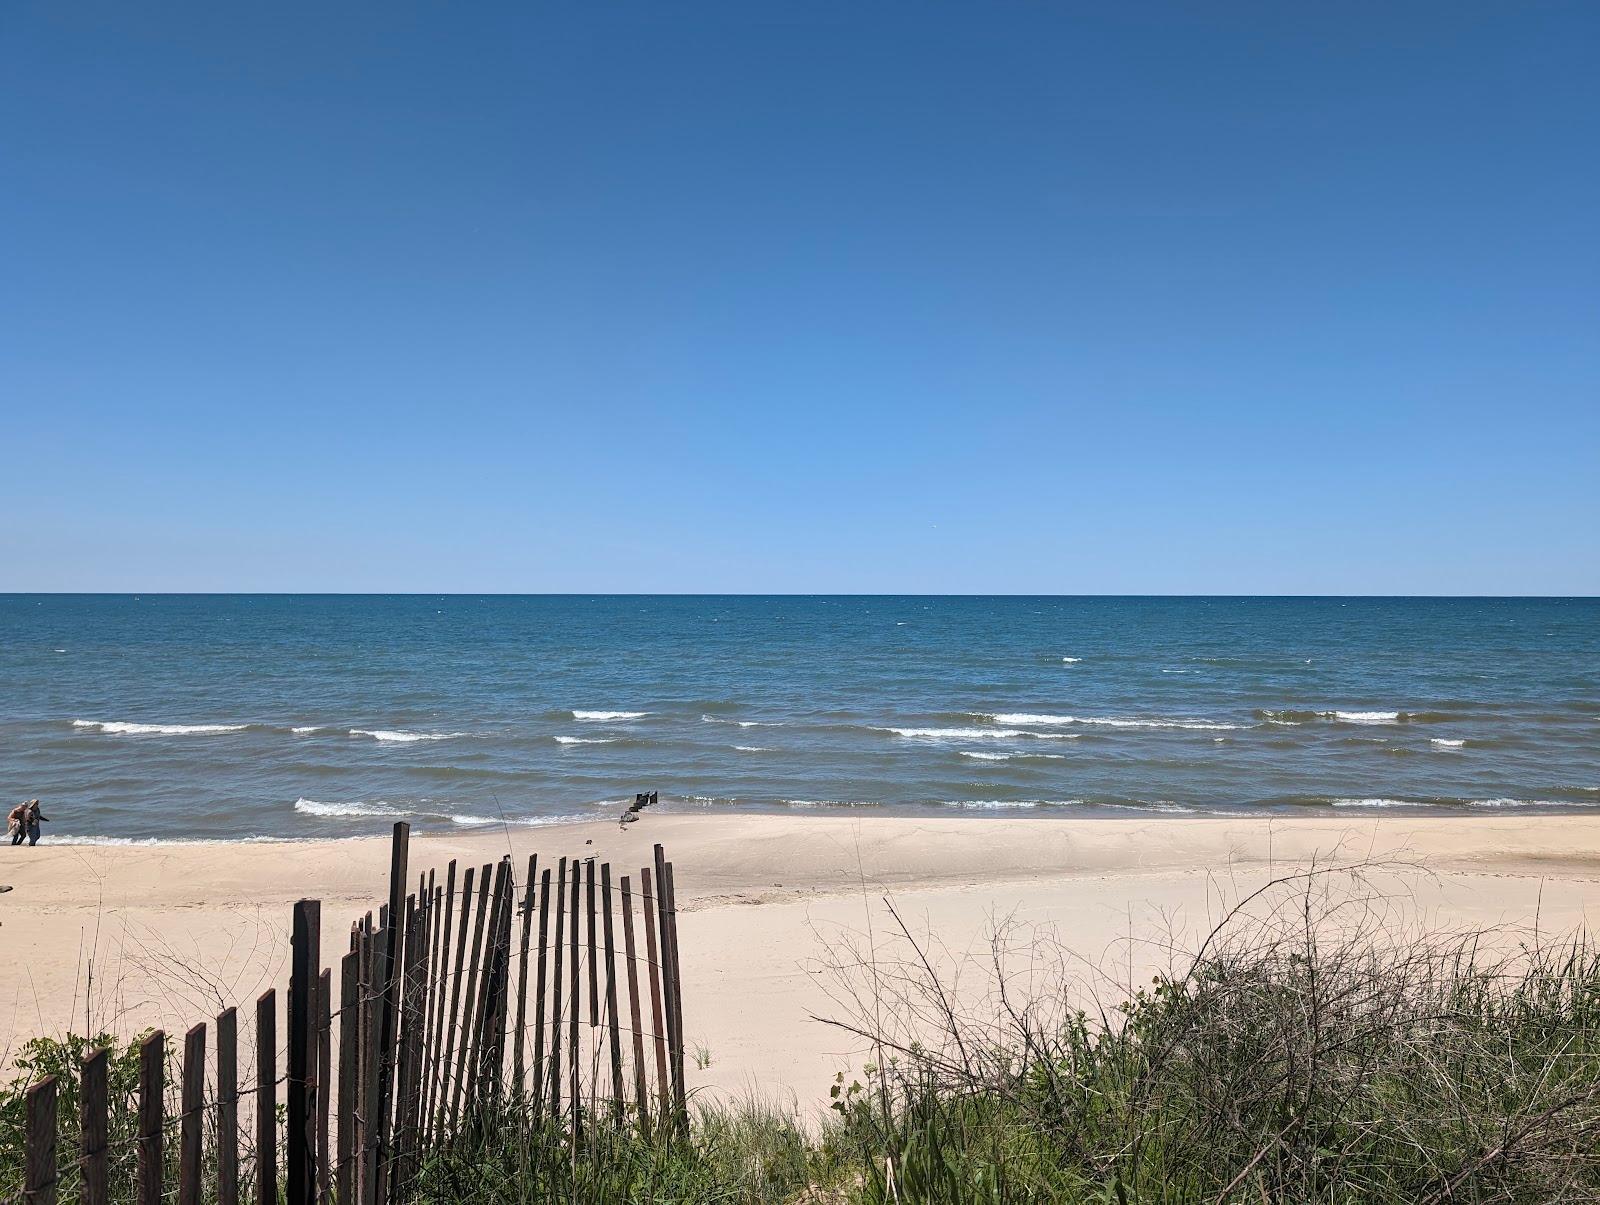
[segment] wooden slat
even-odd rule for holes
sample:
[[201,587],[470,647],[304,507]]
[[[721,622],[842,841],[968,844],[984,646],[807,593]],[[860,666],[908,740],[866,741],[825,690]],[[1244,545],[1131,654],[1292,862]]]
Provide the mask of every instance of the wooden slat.
[[641,871],[643,895],[641,902],[644,915],[647,949],[646,971],[649,980],[652,1014],[652,1031],[659,1103],[659,1115],[664,1124],[671,1113],[671,1098],[664,1024],[664,1012],[662,998],[662,969],[656,933],[658,914],[651,870],[644,867]]
[[378,1049],[380,1062],[375,1127],[377,1132],[376,1153],[376,1200],[387,1201],[386,1184],[389,1169],[391,1112],[399,1002],[397,982],[403,917],[401,910],[406,896],[410,824],[399,820],[393,828],[389,885],[389,925]]
[[81,1183],[80,1200],[83,1205],[107,1205],[109,1198],[108,1157],[109,1134],[108,1101],[108,1051],[102,1047],[84,1059],[81,1070],[80,1110],[81,1114]]
[[369,979],[363,993],[365,1015],[361,1058],[362,1090],[362,1146],[359,1175],[361,1200],[367,1205],[379,1205],[385,1179],[382,1169],[378,1113],[382,1100],[380,1085],[383,1061],[379,1049],[384,986],[388,981],[387,955],[390,940],[387,930],[379,928],[369,936]]
[[318,1108],[317,998],[320,979],[320,902],[302,899],[293,906],[288,1063],[286,1152],[286,1188],[288,1205],[314,1205],[318,1189],[316,1159],[316,1123]]
[[456,941],[454,968],[451,978],[450,1001],[444,1020],[446,1041],[439,1070],[439,1088],[433,1132],[435,1139],[444,1135],[444,1124],[447,1119],[449,1095],[453,1080],[452,1076],[453,1058],[457,1041],[457,1021],[463,978],[463,969],[470,916],[475,869],[469,866],[465,871]]
[[54,1205],[57,1194],[57,1082],[55,1076],[48,1076],[29,1086],[24,1095],[25,1155],[23,1200],[31,1205]]
[[[450,916],[447,890],[436,886],[434,872],[429,870],[430,934],[429,970],[419,1085],[419,1128],[425,1145],[428,1141],[431,1130],[431,1102],[438,1059],[438,1043],[445,985],[443,969],[448,957],[448,931]],[[452,861],[449,890],[453,890],[454,873]]]
[[581,1133],[582,1123],[581,1096],[581,1072],[579,1058],[579,1030],[581,1014],[580,984],[579,925],[583,863],[574,859],[570,894],[569,955],[569,992],[571,1003],[568,1042],[569,1077],[568,1102],[573,1140],[577,1140]]
[[207,1026],[201,1022],[186,1032],[181,1073],[180,1156],[178,1205],[199,1205],[202,1198],[202,1174],[205,1068]]
[[563,1012],[563,970],[566,885],[568,860],[563,856],[559,861],[556,901],[556,927],[554,943],[554,962],[551,999],[550,1056],[550,1104],[552,1116],[560,1117],[562,1084],[561,1078],[562,1066]]
[[335,1188],[338,1205],[355,1205],[355,1154],[357,1150],[355,1118],[359,1070],[359,976],[360,954],[352,950],[341,959],[341,985],[339,1019],[339,1068],[337,1110],[337,1158]]
[[534,895],[537,872],[537,854],[529,857],[521,907],[518,983],[517,987],[513,1043],[513,1063],[514,1095],[519,1098],[523,1097],[526,1087],[525,1036],[529,961],[534,905]]
[[609,1046],[612,1077],[612,1105],[614,1119],[619,1125],[622,1119],[625,1094],[623,1083],[622,1056],[618,1010],[618,996],[616,979],[613,910],[613,889],[610,864],[606,863],[601,867],[604,975]]
[[631,884],[629,876],[623,875],[620,880],[620,888],[623,924],[624,954],[629,998],[635,1101],[640,1123],[648,1134],[650,1110],[643,1039]]
[[537,1104],[544,1100],[545,1002],[547,986],[547,950],[551,873],[547,866],[540,875],[538,958],[535,992],[535,1017],[533,1031],[533,1086],[531,1099]]
[[318,980],[316,1018],[317,1064],[317,1089],[315,1131],[316,1137],[315,1156],[317,1168],[317,1198],[324,1203],[331,1201],[334,1156],[330,1144],[330,1115],[334,1093],[334,1083],[332,1075],[332,1051],[333,1045],[331,968],[322,968]]
[[450,1098],[449,1123],[453,1132],[460,1115],[466,1083],[468,1067],[475,1051],[468,1051],[473,1039],[478,976],[487,914],[487,902],[490,883],[490,866],[486,863],[480,870],[479,890],[474,909],[473,933],[470,949],[469,968],[463,990],[464,998],[461,1022],[462,1039],[457,1054],[455,1081]]
[[216,1110],[215,1147],[217,1178],[216,1198],[219,1205],[238,1205],[239,1138],[238,1131],[237,1010],[229,1006],[216,1017]]
[[469,974],[469,985],[475,986],[476,994],[471,1001],[471,1056],[467,1059],[464,1098],[466,1115],[472,1115],[478,1107],[481,1090],[492,1048],[489,1005],[491,984],[497,955],[505,884],[509,871],[509,859],[502,859],[495,869],[482,945],[474,950],[473,974]]
[[155,1029],[140,1045],[139,1095],[137,1145],[139,1205],[161,1205],[164,1183],[163,1138],[165,1033]]
[[668,1031],[675,1037],[672,1069],[673,1073],[675,1116],[680,1133],[687,1134],[688,1122],[685,1075],[685,1041],[683,1028],[682,983],[677,924],[674,871],[673,864],[668,860],[664,865],[664,884],[670,955],[669,961],[672,989],[670,994],[673,1021]]

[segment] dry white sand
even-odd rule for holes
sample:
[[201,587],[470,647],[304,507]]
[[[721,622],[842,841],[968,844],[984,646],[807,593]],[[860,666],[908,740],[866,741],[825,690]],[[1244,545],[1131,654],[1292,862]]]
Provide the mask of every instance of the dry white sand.
[[[624,868],[648,865],[653,842],[663,842],[677,870],[687,1046],[710,1056],[690,1077],[705,1087],[822,1099],[836,1069],[858,1068],[866,1054],[860,1042],[811,1018],[839,1012],[829,995],[828,952],[852,933],[889,945],[894,925],[882,900],[889,896],[908,926],[948,957],[987,950],[987,934],[1001,921],[1048,927],[1082,957],[1084,983],[1104,990],[1168,962],[1167,935],[1191,944],[1229,901],[1291,868],[1377,860],[1384,908],[1417,925],[1572,931],[1600,904],[1600,816],[1446,818],[1114,819],[649,814],[629,829],[605,822],[414,838],[412,873],[458,858],[475,865],[503,854],[597,856]],[[299,897],[322,899],[326,959],[346,949],[347,923],[385,895],[387,838],[301,843],[0,847],[0,933],[0,1063],[29,1035],[89,1027],[129,1034],[158,1023],[174,1032],[286,980],[290,905]]]

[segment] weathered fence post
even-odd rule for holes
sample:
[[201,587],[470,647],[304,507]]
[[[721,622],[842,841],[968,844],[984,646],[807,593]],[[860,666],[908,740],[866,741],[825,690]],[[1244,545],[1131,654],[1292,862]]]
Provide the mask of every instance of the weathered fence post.
[[317,1087],[315,1125],[316,1140],[314,1153],[317,1169],[317,1192],[319,1201],[324,1205],[331,1200],[331,1182],[333,1158],[330,1148],[330,1112],[333,1101],[332,1056],[333,1033],[332,1016],[331,969],[325,968],[320,971],[317,990],[316,1029],[316,1081]]
[[[688,1122],[685,1076],[685,1040],[683,1031],[682,986],[676,913],[674,873],[672,862],[663,862],[663,873],[667,923],[670,933],[670,968],[672,1024],[670,1031],[674,1039],[673,1070],[675,1117],[679,1132],[687,1136]],[[659,844],[656,848],[658,859],[663,855]]]
[[140,1044],[140,1062],[137,1146],[139,1205],[160,1205],[163,1194],[163,1109],[165,1034],[160,1030],[155,1030]]
[[538,1107],[543,1102],[544,1048],[544,1028],[546,1013],[548,920],[551,880],[551,873],[548,867],[540,875],[538,959],[535,994],[535,1018],[533,1032],[533,1086],[531,1098]]
[[302,899],[294,905],[293,918],[288,1060],[286,1156],[288,1205],[315,1205],[318,1186],[317,1163],[318,1070],[317,1028],[320,969],[320,902]]
[[670,1116],[672,1108],[664,1026],[664,1012],[662,999],[664,968],[657,941],[658,893],[653,884],[652,873],[649,868],[641,868],[641,879],[643,891],[642,905],[645,921],[647,949],[647,964],[652,1010],[652,1031],[656,1070],[660,1120],[665,1124]]
[[571,1017],[568,1042],[569,1074],[569,1107],[571,1115],[571,1131],[574,1148],[581,1133],[581,1074],[579,1058],[579,1042],[580,1010],[579,923],[582,873],[583,863],[574,859],[570,899],[569,949],[570,964],[569,977],[569,993],[571,1000]]
[[613,890],[610,864],[602,865],[603,940],[607,1022],[611,1061],[613,1117],[618,1124],[622,1122],[625,1093],[623,1085],[622,1059],[615,966],[613,907]]
[[54,1205],[57,1193],[57,1167],[56,1146],[57,1124],[57,1082],[55,1076],[48,1076],[28,1087],[25,1096],[25,1159],[23,1200],[30,1205]]
[[567,858],[559,859],[558,879],[556,897],[556,926],[554,946],[554,962],[551,1001],[550,1074],[550,1105],[552,1117],[560,1117],[561,1083],[561,1046],[563,1034],[563,1007],[562,998],[563,984],[564,930]]
[[82,1064],[80,1097],[82,1181],[80,1199],[83,1205],[107,1205],[109,1194],[108,1159],[109,1132],[108,1085],[108,1051],[102,1047],[84,1059]]
[[521,910],[519,975],[516,997],[515,1026],[513,1041],[513,1065],[514,1095],[520,1098],[524,1094],[526,1073],[525,1054],[526,999],[527,995],[531,930],[534,907],[534,890],[537,873],[537,854],[529,856],[527,875],[524,886]]
[[237,1012],[234,1007],[223,1009],[216,1019],[216,1099],[217,1109],[216,1132],[217,1189],[217,1205],[238,1205],[238,1154]]
[[396,982],[402,919],[408,873],[409,822],[399,821],[394,826],[392,839],[388,913],[388,934],[378,1050],[380,1064],[378,1078],[378,1098],[373,1123],[377,1131],[374,1200],[385,1201],[389,1156],[390,1103],[393,1080],[398,1001]]
[[360,988],[358,983],[360,954],[353,950],[341,958],[341,988],[339,1018],[339,1055],[336,1192],[338,1205],[355,1205],[354,1182],[356,1139],[355,1117],[358,1081]]
[[180,1131],[179,1205],[200,1205],[202,1197],[202,1174],[205,1068],[206,1025],[202,1023],[194,1026],[186,1033],[182,1067]]
[[629,876],[623,875],[620,880],[625,962],[628,988],[636,1103],[640,1123],[648,1134],[650,1113],[647,1087],[638,976],[631,884]]

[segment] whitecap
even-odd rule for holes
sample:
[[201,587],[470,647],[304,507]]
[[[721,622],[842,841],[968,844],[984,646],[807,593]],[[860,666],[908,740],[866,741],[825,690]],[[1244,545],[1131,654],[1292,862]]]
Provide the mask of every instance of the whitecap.
[[240,724],[158,724],[123,722],[109,722],[75,719],[71,724],[77,728],[93,729],[107,734],[120,735],[211,735],[241,732],[249,725]]
[[1332,800],[1332,806],[1339,807],[1383,808],[1402,807],[1417,807],[1421,805],[1413,801],[1381,797],[1369,798],[1341,798]]
[[1543,800],[1537,799],[1529,800],[1509,798],[1470,800],[1468,807],[1501,809],[1512,808],[1580,808],[1590,806],[1581,802],[1560,800]]
[[1099,726],[1124,729],[1172,729],[1217,731],[1238,729],[1242,725],[1195,719],[1102,717],[1082,717],[1066,715],[1023,713],[999,713],[990,717],[995,723],[1009,725],[1076,725]]
[[349,730],[351,736],[369,737],[380,742],[391,743],[407,743],[451,739],[469,735],[461,732],[439,733],[429,733],[398,730],[353,730]]
[[1014,729],[965,727],[959,728],[909,728],[887,727],[872,730],[890,733],[906,739],[934,741],[938,742],[951,741],[1007,739],[1031,738],[1036,739],[1073,739],[1077,734],[1047,733],[1038,733]]
[[792,799],[787,799],[780,801],[785,805],[793,807],[812,808],[835,808],[876,807],[881,805],[874,801],[826,800]]
[[327,818],[378,816],[392,817],[411,814],[397,809],[383,801],[369,803],[361,801],[335,802],[323,802],[300,797],[294,804],[294,810],[309,815]]
[[1331,713],[1331,718],[1342,722],[1364,724],[1389,723],[1398,721],[1400,712],[1396,711],[1350,711],[1336,710]]
[[584,721],[613,721],[634,720],[646,717],[649,712],[637,711],[599,710],[574,710],[570,713],[575,720]]
[[1043,806],[1040,800],[955,800],[942,802],[942,806],[964,809],[979,810],[1030,809]]
[[1436,747],[1443,748],[1462,748],[1466,743],[1464,739],[1431,738],[1430,744]]
[[296,735],[307,735],[322,731],[321,726],[316,726],[299,726],[291,728],[291,732]]
[[568,746],[577,745],[600,744],[614,743],[617,738],[586,738],[563,735],[558,735],[553,738],[557,743]]
[[755,753],[766,752],[772,751],[766,747],[739,745],[733,746],[736,751]]
[[978,760],[993,761],[1000,761],[1016,759],[1035,760],[1065,760],[1065,756],[1058,754],[1043,754],[1019,752],[992,752],[963,750],[959,752],[960,756]]
[[1062,663],[1067,664],[1073,664],[1080,663],[1083,658],[1064,656],[1061,659]]

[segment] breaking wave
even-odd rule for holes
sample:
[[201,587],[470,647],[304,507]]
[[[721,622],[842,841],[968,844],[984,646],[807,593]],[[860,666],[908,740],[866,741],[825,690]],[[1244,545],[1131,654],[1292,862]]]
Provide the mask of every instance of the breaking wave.
[[573,719],[581,721],[614,721],[635,720],[646,717],[649,712],[637,711],[599,710],[574,710],[570,713]]
[[74,719],[71,725],[76,728],[96,730],[110,735],[215,735],[241,732],[248,728],[248,724],[160,724],[125,722],[112,722]]

